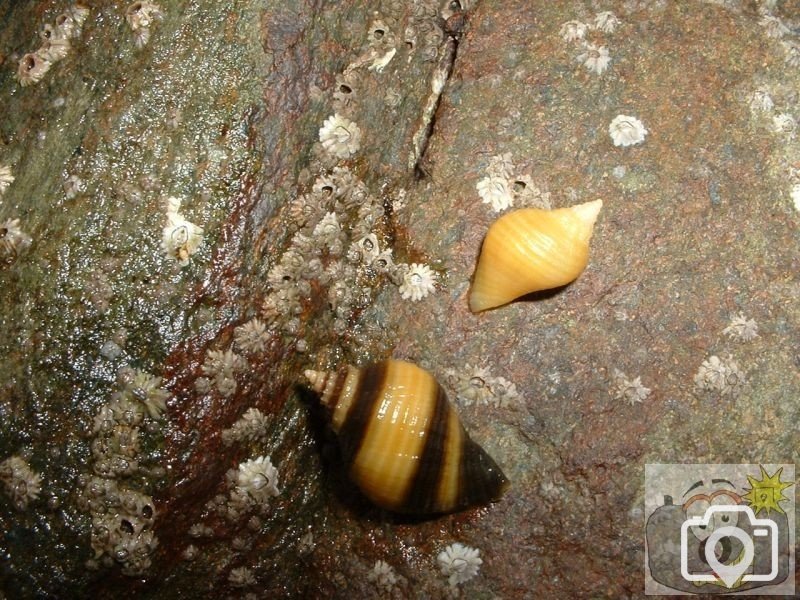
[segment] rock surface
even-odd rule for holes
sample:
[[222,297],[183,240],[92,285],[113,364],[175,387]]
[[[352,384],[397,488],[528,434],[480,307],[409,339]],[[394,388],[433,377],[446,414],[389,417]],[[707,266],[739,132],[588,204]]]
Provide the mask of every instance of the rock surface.
[[[415,1],[258,3],[242,0],[139,3],[135,30],[123,3],[96,0],[61,58],[36,82],[22,86],[16,74],[22,57],[42,46],[38,32],[71,6],[65,2],[27,1],[0,5],[0,161],[15,177],[2,194],[3,263],[0,275],[0,460],[20,456],[41,479],[41,489],[21,510],[0,487],[1,590],[8,598],[47,597],[308,597],[637,597],[643,594],[644,464],[797,462],[800,327],[798,225],[800,151],[795,122],[800,79],[800,11],[794,2],[692,2],[634,1],[599,3]],[[433,372],[448,390],[471,434],[501,464],[513,486],[498,504],[436,519],[402,519],[370,506],[346,480],[335,442],[300,374],[390,357],[412,360]],[[605,204],[592,239],[590,265],[574,284],[474,316],[466,307],[469,284],[485,230],[499,213],[479,195],[478,183],[492,173],[503,182],[495,199],[519,206],[566,206],[602,197]],[[437,563],[437,554],[455,541],[479,549],[483,562],[475,578],[451,588]],[[616,147],[608,128],[617,115],[636,116],[648,132],[640,143]],[[431,267],[436,289],[413,302],[407,278],[416,263]],[[612,11],[620,23],[604,20],[569,42],[564,22],[595,23],[597,11]],[[269,457],[278,474],[268,494],[257,478],[256,457]],[[703,364],[727,367],[726,385],[703,385]],[[756,322],[758,336],[740,335],[750,325],[726,329],[740,315]],[[389,563],[395,576],[370,577],[377,559]],[[344,119],[330,138],[319,131],[333,114]],[[188,244],[191,226],[202,228],[202,246]],[[142,44],[142,12],[149,8],[148,39]],[[10,235],[9,219],[19,219],[20,235]]]

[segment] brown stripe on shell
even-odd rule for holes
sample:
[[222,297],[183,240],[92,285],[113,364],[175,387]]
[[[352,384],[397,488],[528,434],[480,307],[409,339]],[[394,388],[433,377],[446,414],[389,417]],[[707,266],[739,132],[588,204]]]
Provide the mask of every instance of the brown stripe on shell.
[[387,368],[386,364],[382,362],[362,368],[357,386],[353,394],[353,403],[339,433],[343,458],[346,464],[351,464],[359,450],[374,414],[375,405],[380,399],[386,378]]
[[436,490],[444,467],[444,457],[449,424],[450,406],[444,390],[437,383],[437,394],[431,419],[428,423],[423,451],[419,459],[417,472],[409,489],[408,495],[402,504],[402,511],[419,514],[440,512],[448,508],[438,506]]

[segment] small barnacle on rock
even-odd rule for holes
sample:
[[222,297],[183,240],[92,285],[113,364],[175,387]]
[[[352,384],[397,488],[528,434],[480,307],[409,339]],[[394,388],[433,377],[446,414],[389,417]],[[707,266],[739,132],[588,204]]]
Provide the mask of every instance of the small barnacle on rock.
[[747,319],[742,313],[733,317],[727,327],[723,329],[723,333],[733,338],[737,338],[743,341],[750,341],[758,337],[758,327],[755,319]]
[[800,184],[794,184],[790,193],[793,203],[794,207],[796,211],[800,212]]
[[126,20],[134,33],[134,37],[135,43],[138,48],[144,47],[150,39],[150,28],[154,21],[163,17],[163,13],[159,5],[150,2],[142,1],[138,1],[133,3],[127,8],[125,16]]
[[605,33],[613,33],[616,28],[622,23],[611,11],[603,11],[596,14],[593,25],[594,28]]
[[243,358],[229,349],[225,351],[212,350],[208,349],[205,361],[201,368],[204,374],[212,378],[214,385],[223,396],[228,397],[235,393],[237,386],[235,378],[235,374],[246,369],[247,363]]
[[648,132],[641,121],[635,117],[620,114],[613,119],[609,126],[609,132],[615,146],[621,146],[625,147],[643,142]]
[[124,398],[127,394],[132,398],[141,402],[152,419],[159,419],[166,408],[166,401],[170,396],[169,392],[160,387],[162,381],[161,377],[154,376],[144,371],[137,369],[131,381],[127,382],[122,392]]
[[461,372],[451,369],[446,372],[449,383],[456,393],[456,399],[466,406],[476,403],[480,404],[488,402],[492,395],[492,393],[489,383],[491,379],[491,375],[485,367],[473,367],[467,364]]
[[759,87],[751,94],[749,105],[752,111],[757,112],[768,112],[772,110],[774,106],[774,103],[768,89],[764,87]]
[[785,35],[791,33],[791,30],[784,24],[780,18],[772,15],[766,14],[761,17],[760,24],[764,27],[766,32],[769,37],[777,38],[781,38]]
[[244,324],[237,327],[234,332],[234,338],[236,346],[242,351],[248,354],[262,352],[265,348],[270,339],[267,329],[266,324],[258,318],[253,318]]
[[474,548],[457,543],[448,546],[438,555],[437,560],[442,574],[447,577],[450,585],[453,586],[466,582],[476,576],[482,562],[479,549]]
[[800,67],[800,44],[791,40],[782,40],[782,45],[785,52],[785,60],[788,65],[792,67]]
[[199,249],[203,242],[203,229],[187,220],[179,211],[181,202],[178,198],[169,198],[166,203],[167,213],[166,211],[167,222],[162,231],[162,237],[161,246],[168,258],[174,259],[182,266],[188,266],[190,257]]
[[256,584],[256,579],[250,568],[245,567],[238,567],[240,568],[235,568],[230,571],[228,581],[234,587],[245,587]]
[[0,463],[0,480],[4,484],[6,493],[11,499],[15,507],[19,510],[25,510],[30,502],[38,498],[41,491],[41,476],[30,468],[27,462],[19,456],[11,456]]
[[233,425],[231,428],[223,430],[221,435],[224,445],[230,445],[235,442],[241,442],[246,441],[250,442],[263,441],[266,437],[268,431],[269,419],[263,412],[256,408],[249,408]]
[[335,85],[333,96],[334,102],[334,106],[339,110],[347,107],[357,98],[358,82],[358,77],[356,72],[352,71],[348,73],[337,75]]
[[300,554],[308,554],[314,549],[315,545],[312,531],[309,531],[298,539],[297,549]]
[[366,264],[371,264],[374,259],[380,254],[380,249],[378,239],[374,233],[370,233],[357,241],[353,246],[353,250],[354,252],[352,256],[355,260],[354,262],[360,262]]
[[776,133],[786,134],[792,140],[795,136],[797,126],[797,122],[791,114],[783,113],[773,117],[773,121],[774,129]]
[[214,530],[210,526],[200,523],[195,523],[189,527],[187,532],[189,536],[195,538],[208,537],[212,537],[214,534]]
[[17,72],[17,78],[23,87],[39,82],[49,70],[53,63],[37,53],[27,53],[20,60]]
[[399,288],[400,293],[402,298],[416,302],[424,298],[435,290],[436,274],[427,265],[418,263],[413,263],[404,274],[402,283]]
[[77,175],[73,174],[66,179],[63,184],[65,195],[68,200],[72,200],[85,190],[84,182]]
[[529,175],[521,175],[510,182],[510,190],[516,204],[523,207],[530,207],[547,209],[551,209],[550,193],[538,187]]
[[390,592],[396,584],[398,579],[392,566],[382,560],[377,560],[372,569],[368,574],[368,579],[382,592],[386,593]]
[[382,73],[385,68],[393,58],[396,53],[396,48],[392,48],[382,55],[376,57],[368,68],[368,70],[377,72],[378,73]]
[[601,75],[607,69],[611,59],[608,50],[605,46],[601,46],[591,43],[584,43],[584,51],[576,57],[576,61],[581,63],[591,72]]
[[571,42],[577,40],[582,40],[589,28],[587,24],[576,20],[571,20],[564,23],[559,30],[559,35],[567,42]]
[[13,175],[10,167],[5,165],[0,165],[0,199],[10,185],[15,179]]
[[272,464],[268,456],[261,456],[255,459],[250,459],[240,464],[238,468],[236,486],[238,491],[247,495],[258,503],[265,503],[272,497],[278,496],[280,492],[277,486],[278,471]]
[[737,365],[729,356],[725,362],[717,356],[713,355],[702,363],[694,377],[694,381],[698,390],[719,392],[723,396],[729,395],[734,396],[738,394],[745,381],[744,375]]
[[513,206],[514,199],[510,189],[508,180],[504,177],[496,175],[488,175],[476,183],[476,187],[483,202],[491,205],[494,210],[499,212]]
[[615,399],[627,401],[631,405],[642,402],[651,394],[651,390],[643,386],[641,379],[638,375],[635,379],[629,380],[625,374],[618,369],[614,369],[614,387],[613,394]]
[[361,131],[357,124],[336,113],[324,121],[323,125],[319,132],[319,139],[324,149],[335,157],[342,159],[348,159],[360,149]]
[[14,258],[31,244],[31,237],[21,230],[19,219],[8,219],[0,224],[0,250],[5,257],[10,258]]

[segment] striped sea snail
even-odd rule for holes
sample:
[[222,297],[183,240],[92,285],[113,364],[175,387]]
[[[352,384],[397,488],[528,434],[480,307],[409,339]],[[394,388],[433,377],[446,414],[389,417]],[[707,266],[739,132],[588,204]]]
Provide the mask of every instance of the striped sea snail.
[[588,264],[589,244],[595,222],[602,206],[602,199],[566,208],[552,210],[524,208],[503,215],[490,226],[483,243],[469,297],[469,307],[473,313],[504,305],[524,295],[565,285],[576,279]]
[[345,464],[351,478],[367,498],[377,505],[394,512],[421,515],[448,513],[498,500],[508,486],[508,480],[493,459],[470,438],[442,388],[431,374],[414,364],[398,360],[388,360],[359,368],[347,365],[334,372],[306,371],[305,376],[330,412],[331,424],[339,439]]

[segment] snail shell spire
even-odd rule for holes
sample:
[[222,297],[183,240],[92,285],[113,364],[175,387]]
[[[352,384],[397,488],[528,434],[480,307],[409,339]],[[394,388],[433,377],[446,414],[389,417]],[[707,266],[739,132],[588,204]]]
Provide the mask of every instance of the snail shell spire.
[[602,205],[601,199],[566,208],[551,210],[530,208],[520,209],[501,216],[490,226],[482,246],[469,298],[471,312],[478,312],[506,304],[524,295],[565,285],[576,279],[588,264],[589,244],[595,223]]
[[469,437],[444,391],[431,374],[411,363],[397,360],[390,360],[360,368],[346,366],[333,373],[308,371],[304,374],[330,411],[332,427],[338,436],[350,477],[374,504],[393,511],[412,514],[432,514],[453,512],[472,506],[498,500],[508,486],[508,481],[493,459]]

